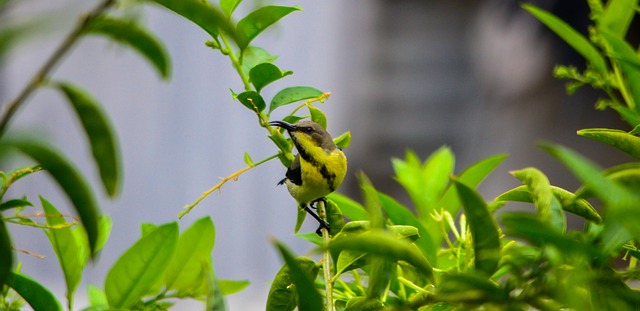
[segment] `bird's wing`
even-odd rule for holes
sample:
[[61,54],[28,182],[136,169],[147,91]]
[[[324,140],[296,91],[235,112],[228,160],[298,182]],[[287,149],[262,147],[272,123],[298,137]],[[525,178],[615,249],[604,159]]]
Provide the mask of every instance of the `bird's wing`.
[[302,177],[300,163],[300,156],[298,155],[297,154],[294,160],[288,169],[285,176],[288,179],[294,184],[297,185],[301,185],[302,183]]

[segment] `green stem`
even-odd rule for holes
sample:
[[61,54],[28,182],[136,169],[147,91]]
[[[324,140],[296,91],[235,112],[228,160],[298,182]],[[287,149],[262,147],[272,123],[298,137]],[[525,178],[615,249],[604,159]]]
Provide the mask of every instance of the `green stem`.
[[47,80],[51,72],[60,62],[63,58],[70,50],[82,35],[89,24],[115,3],[115,0],[104,0],[95,7],[88,15],[83,18],[67,36],[60,45],[36,73],[29,82],[19,93],[16,98],[7,105],[6,111],[0,120],[0,138],[4,135],[10,121],[18,110],[27,100],[38,87]]
[[249,78],[242,68],[242,65],[235,53],[233,52],[232,47],[226,37],[222,34],[220,34],[220,38],[221,38],[224,44],[224,48],[228,53],[222,53],[227,55],[230,59],[234,67],[238,73],[243,83],[245,91],[251,91],[252,89]]
[[[325,294],[326,302],[325,306],[327,311],[334,311],[333,298],[333,284],[331,274],[331,255],[329,249],[329,244],[331,240],[330,234],[328,229],[323,227],[322,229],[323,249],[323,258],[322,265],[325,283]],[[320,201],[317,205],[318,214],[323,220],[327,221],[326,213],[326,209],[324,201]]]
[[619,87],[620,92],[627,105],[631,110],[635,110],[635,103],[632,96],[630,95],[626,85],[622,76],[622,74],[618,64],[614,62],[612,68],[613,66],[615,76]]

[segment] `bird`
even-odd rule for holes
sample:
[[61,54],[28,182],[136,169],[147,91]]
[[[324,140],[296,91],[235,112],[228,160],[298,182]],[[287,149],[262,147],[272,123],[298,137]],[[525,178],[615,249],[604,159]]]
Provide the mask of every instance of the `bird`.
[[290,194],[296,201],[299,208],[305,211],[318,221],[319,226],[315,233],[322,235],[322,228],[330,229],[330,225],[309,208],[320,201],[326,202],[326,196],[335,191],[342,183],[347,171],[347,159],[344,153],[337,147],[329,133],[318,123],[306,120],[302,120],[294,124],[282,121],[273,121],[268,124],[272,126],[277,126],[287,131],[298,153],[287,170],[284,178],[277,185],[285,184]]

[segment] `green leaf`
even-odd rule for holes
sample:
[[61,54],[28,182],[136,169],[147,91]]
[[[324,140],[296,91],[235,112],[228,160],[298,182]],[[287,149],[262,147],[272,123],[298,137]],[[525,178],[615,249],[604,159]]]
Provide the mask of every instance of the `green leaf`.
[[379,192],[378,195],[383,209],[394,224],[401,225],[409,225],[414,227],[418,230],[420,237],[415,243],[424,255],[429,261],[431,263],[435,264],[437,261],[436,253],[440,244],[435,244],[426,227],[408,208],[401,204],[391,197],[385,194]]
[[0,211],[5,211],[14,208],[16,208],[28,206],[33,206],[33,205],[30,201],[23,199],[13,199],[1,203],[0,206]]
[[218,280],[219,286],[221,290],[222,295],[225,296],[240,292],[250,285],[250,282],[247,280]]
[[616,110],[623,120],[633,127],[640,125],[640,115],[636,111],[632,110],[627,107],[623,105],[614,105],[613,104],[612,109]]
[[334,201],[328,200],[325,208],[327,217],[327,221],[330,223],[331,227],[329,231],[331,236],[335,235],[341,231],[344,225],[344,216],[338,205]]
[[629,26],[635,14],[635,10],[638,4],[638,0],[609,0],[603,13],[597,21],[598,27],[610,30],[613,33],[619,36],[624,37],[626,34]]
[[134,22],[101,16],[93,19],[86,29],[89,34],[96,34],[106,36],[115,41],[128,45],[139,53],[149,61],[163,78],[169,78],[170,70],[169,58],[163,44],[146,30]]
[[607,212],[608,216],[614,218],[618,222],[622,224],[636,237],[640,237],[640,231],[637,225],[640,220],[640,212],[636,207],[640,197],[636,194],[628,191],[616,183],[606,178],[595,164],[569,149],[558,145],[546,143],[541,145],[542,149],[551,154],[558,159],[567,167],[587,186],[591,188],[597,197],[605,203],[609,209]]
[[252,111],[256,113],[262,112],[266,108],[266,104],[264,100],[261,95],[254,91],[245,91],[245,92],[238,94],[236,97],[243,105]]
[[13,139],[0,142],[0,150],[7,148],[16,148],[36,161],[48,172],[63,190],[74,206],[86,231],[90,249],[92,255],[95,253],[97,242],[99,238],[98,223],[99,211],[93,193],[87,183],[77,170],[63,157],[54,149],[41,142],[36,142],[32,140],[22,139]]
[[444,274],[438,288],[438,296],[441,300],[464,303],[465,297],[470,297],[470,302],[479,301],[502,303],[509,299],[509,292],[500,287],[495,283],[483,276],[475,274]]
[[539,217],[543,222],[551,224],[552,227],[560,232],[565,232],[566,228],[566,219],[564,214],[558,201],[553,194],[551,186],[547,176],[537,169],[531,167],[515,171],[511,171],[510,173],[524,184],[530,192]]
[[323,112],[319,109],[313,106],[309,105],[307,107],[310,113],[311,119],[312,121],[317,123],[325,129],[327,128],[327,118]]
[[241,56],[241,60],[243,71],[248,74],[252,68],[259,64],[266,63],[272,63],[276,61],[279,57],[270,54],[265,50],[259,47],[253,46],[246,47]]
[[387,310],[384,305],[380,300],[375,298],[361,297],[353,297],[347,301],[344,311],[376,311]]
[[564,252],[589,254],[591,256],[598,256],[597,252],[590,246],[579,242],[550,228],[549,225],[538,219],[535,215],[526,213],[503,213],[500,220],[504,227],[505,234],[526,240],[538,246],[545,245],[553,245]]
[[556,16],[546,11],[529,4],[523,4],[522,7],[536,17],[537,19],[548,27],[588,61],[596,70],[603,74],[607,74],[607,67],[604,59],[597,49],[582,35],[565,22],[560,19]]
[[34,311],[47,311],[64,310],[60,303],[52,293],[46,288],[34,280],[20,273],[11,273],[8,279],[7,285],[13,289],[32,307]]
[[280,91],[275,95],[271,101],[269,108],[269,113],[282,106],[297,102],[302,100],[306,100],[319,97],[324,93],[316,88],[305,86],[298,86],[296,87],[292,87],[286,88]]
[[359,268],[367,264],[366,263],[365,257],[367,254],[363,252],[357,251],[344,250],[339,253],[338,259],[336,262],[336,275],[340,275],[345,272],[351,270]]
[[199,289],[206,289],[207,275],[202,267],[211,267],[211,254],[213,250],[215,239],[215,230],[214,225],[210,217],[204,217],[195,222],[180,236],[175,254],[168,267],[165,278],[166,288],[170,290],[177,290],[178,292],[200,294],[204,295],[206,292],[198,292]]
[[216,38],[221,30],[228,34],[232,39],[236,40],[236,33],[233,26],[225,15],[217,9],[211,6],[206,2],[198,0],[150,0],[161,5],[196,24],[214,38]]
[[640,111],[640,56],[637,55],[634,48],[629,43],[625,41],[623,36],[614,34],[606,30],[601,30],[601,34],[611,49],[613,58],[618,59],[626,78],[625,85],[619,85],[620,90],[627,86],[633,98],[633,103],[627,103],[628,106],[638,112]]
[[242,0],[220,0],[220,7],[227,17],[230,17],[235,10],[237,6],[241,3]]
[[[297,304],[299,310],[318,311],[323,311],[323,306],[322,297],[315,288],[314,281],[320,268],[311,259],[304,257],[300,257],[294,258],[290,250],[276,240],[275,244],[284,260],[286,264],[278,273],[275,278],[269,293],[269,297],[267,303],[267,310],[293,310]],[[295,291],[289,291],[292,286]],[[298,303],[292,304],[293,301]]]
[[638,137],[621,130],[597,128],[590,129],[578,130],[578,135],[598,141],[616,148],[636,158],[640,159],[640,137]]
[[390,233],[374,229],[353,237],[341,239],[335,239],[330,243],[329,248],[333,251],[342,251],[347,250],[363,252],[373,255],[379,256],[391,261],[403,260],[415,267],[420,272],[426,276],[433,284],[433,270],[431,265],[416,246],[403,239],[399,239]]
[[[623,169],[610,170],[610,169],[604,171],[606,178],[622,186],[628,190],[633,193],[640,193],[640,166],[638,166],[636,162],[635,165],[622,165]],[[588,198],[593,197],[594,193],[589,186],[584,186],[576,191],[576,196],[583,198]]]
[[4,221],[0,216],[0,286],[1,288],[4,284],[8,284],[9,280],[11,277],[11,269],[13,268],[13,264],[14,258],[11,240],[11,237],[8,231]]
[[121,162],[114,131],[105,112],[101,108],[98,102],[83,90],[78,87],[68,83],[59,82],[55,84],[65,95],[71,104],[82,124],[91,146],[93,156],[99,169],[102,182],[108,194],[113,198],[117,193],[121,178]]
[[256,89],[258,93],[267,85],[284,77],[293,73],[292,71],[282,71],[275,65],[271,63],[261,63],[250,69],[249,74],[250,80]]
[[407,152],[406,160],[393,159],[392,163],[396,174],[396,178],[409,194],[416,208],[421,219],[428,219],[433,208],[436,208],[438,202],[441,198],[449,183],[449,176],[453,173],[455,158],[449,147],[443,146],[431,154],[424,164],[421,164],[417,156],[412,152]]
[[[595,209],[588,201],[579,198],[572,193],[559,187],[551,186],[551,190],[556,198],[560,203],[565,211],[570,212],[574,214],[596,223],[602,222],[602,218]],[[531,193],[526,186],[519,186],[504,193],[497,197],[494,201],[510,201],[532,203],[534,202]]]
[[154,284],[158,279],[162,277],[175,251],[178,239],[178,223],[172,222],[159,227],[148,235],[139,240],[121,256],[111,268],[106,276],[105,285],[105,293],[110,307],[124,309],[129,308],[141,300],[141,299]]
[[369,218],[368,213],[362,205],[355,201],[341,194],[335,192],[327,196],[327,199],[332,201],[336,203],[346,217],[353,221],[362,220],[368,220]]
[[500,256],[500,234],[495,220],[489,212],[483,199],[479,194],[457,179],[453,179],[453,181],[463,206],[473,239],[475,259],[475,266],[478,271],[482,271],[488,275],[492,275],[496,270]]
[[100,289],[94,285],[89,284],[87,287],[87,295],[89,302],[90,305],[93,306],[108,307],[108,302],[105,294],[103,290]]
[[240,49],[243,50],[249,45],[249,43],[263,31],[270,26],[275,23],[283,17],[295,11],[302,10],[298,7],[274,6],[266,6],[258,9],[245,17],[239,21],[236,28],[237,34],[237,43]]
[[254,163],[251,157],[248,152],[245,152],[243,158],[244,156],[244,162],[249,166],[254,166]]
[[349,130],[341,135],[335,138],[334,137],[334,142],[337,146],[339,148],[342,150],[348,148],[351,142],[351,133]]
[[[79,256],[87,256],[89,251],[80,249],[88,246],[78,240],[71,230],[71,227],[63,227],[56,229],[47,229],[45,230],[58,260],[66,281],[67,293],[66,293],[70,308],[73,304],[74,293],[81,280],[83,270],[86,259]],[[51,227],[56,227],[63,226],[68,224],[64,217],[51,203],[41,196],[40,197],[41,202],[46,218],[47,224]]]

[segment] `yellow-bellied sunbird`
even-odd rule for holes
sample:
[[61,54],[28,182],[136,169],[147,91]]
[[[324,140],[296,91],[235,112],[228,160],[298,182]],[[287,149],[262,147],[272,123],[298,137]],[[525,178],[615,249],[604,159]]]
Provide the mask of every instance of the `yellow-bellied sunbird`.
[[277,184],[285,184],[290,194],[297,202],[299,207],[308,213],[320,223],[316,231],[320,236],[322,227],[327,229],[331,226],[308,207],[319,201],[326,201],[325,196],[335,191],[341,184],[346,174],[347,168],[347,159],[343,152],[337,147],[329,133],[320,125],[314,122],[305,120],[292,124],[282,121],[271,121],[269,125],[281,127],[287,130],[298,152],[286,173],[285,178]]

